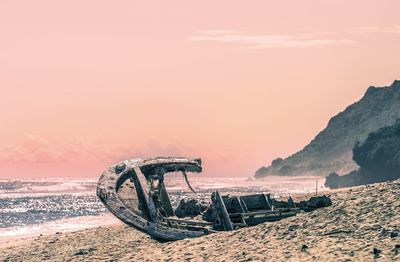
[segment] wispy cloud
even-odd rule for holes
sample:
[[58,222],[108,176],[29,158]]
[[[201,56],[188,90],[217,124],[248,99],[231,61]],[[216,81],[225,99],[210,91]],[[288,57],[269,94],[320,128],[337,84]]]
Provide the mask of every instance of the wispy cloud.
[[296,48],[319,47],[345,44],[349,44],[353,42],[352,40],[348,39],[326,38],[313,33],[290,35],[268,34],[257,34],[259,35],[245,33],[236,31],[216,30],[210,30],[206,31],[201,31],[188,39],[189,41],[202,42],[215,42],[233,44],[240,48],[249,49],[276,48]]
[[18,143],[7,146],[0,146],[0,164],[15,164],[19,165],[34,164],[49,164],[72,163],[108,163],[136,157],[144,157],[164,155],[170,155],[174,156],[185,155],[194,155],[193,150],[178,143],[172,142],[165,143],[155,140],[148,140],[146,145],[136,146],[132,143],[122,144],[107,144],[101,136],[88,139],[78,139],[55,143],[41,137],[32,135],[25,135],[23,139]]
[[366,34],[375,33],[397,34],[400,34],[400,25],[395,25],[397,26],[369,26],[361,27],[356,30],[355,29],[356,33]]

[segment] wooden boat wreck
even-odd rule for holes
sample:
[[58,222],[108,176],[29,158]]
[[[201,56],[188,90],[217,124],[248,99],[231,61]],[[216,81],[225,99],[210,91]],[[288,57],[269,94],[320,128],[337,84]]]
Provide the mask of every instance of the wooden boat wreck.
[[164,182],[164,174],[181,171],[191,189],[187,179],[187,172],[198,173],[202,172],[201,160],[175,157],[160,157],[162,158],[126,160],[110,167],[101,175],[97,188],[97,195],[109,211],[125,223],[147,234],[156,239],[166,241],[197,237],[219,231],[229,231],[270,221],[274,221],[295,215],[299,210],[291,199],[288,200],[289,207],[283,208],[275,208],[269,194],[262,194],[242,196],[221,196],[218,191],[212,194],[210,207],[216,218],[210,222],[176,217]]

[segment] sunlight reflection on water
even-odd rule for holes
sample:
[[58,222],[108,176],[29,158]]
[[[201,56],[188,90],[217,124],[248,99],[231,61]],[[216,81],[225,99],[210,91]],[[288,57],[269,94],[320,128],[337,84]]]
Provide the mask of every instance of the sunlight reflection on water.
[[[78,181],[0,181],[0,241],[14,237],[22,237],[34,234],[36,235],[60,231],[70,231],[118,223],[119,220],[111,216],[95,195],[96,182]],[[178,206],[180,198],[198,198],[204,201],[209,201],[211,193],[217,190],[224,194],[239,195],[258,193],[270,193],[275,197],[285,196],[302,193],[313,193],[316,189],[316,181],[318,180],[318,192],[326,190],[323,186],[325,178],[315,177],[271,177],[261,180],[256,180],[245,178],[216,178],[194,175],[190,176],[190,182],[197,194],[192,193],[188,188],[181,174],[170,174],[164,179],[174,207]]]

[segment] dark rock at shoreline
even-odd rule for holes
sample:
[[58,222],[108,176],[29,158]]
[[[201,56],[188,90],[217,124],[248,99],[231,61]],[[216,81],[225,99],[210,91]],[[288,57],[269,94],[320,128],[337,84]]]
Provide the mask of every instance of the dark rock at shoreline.
[[348,187],[359,185],[362,185],[363,183],[357,171],[355,170],[343,176],[339,176],[339,175],[335,173],[331,173],[330,175],[326,177],[325,186],[330,188],[331,189],[335,189],[339,188]]
[[309,212],[319,208],[326,207],[327,207],[333,204],[332,203],[331,199],[328,196],[324,195],[320,196],[315,196],[311,197],[308,201],[302,201],[295,206],[299,207],[302,210],[306,212]]
[[208,222],[215,222],[218,218],[218,214],[214,206],[215,205],[210,205],[203,214],[202,216],[203,220],[204,220]]
[[360,167],[360,168],[349,173],[347,175],[341,176],[335,173],[331,173],[326,179],[325,186],[332,189],[337,188],[354,186],[374,183],[394,180],[400,178],[400,119],[398,119],[394,125],[382,128],[370,134],[366,140],[362,143],[356,143],[353,149],[353,159]]
[[[332,205],[332,201],[331,200],[328,196],[324,195],[320,196],[312,196],[309,200],[305,201],[295,202],[295,206],[306,212],[309,212],[319,208],[326,207]],[[289,203],[285,201],[280,201],[272,198],[272,202],[275,208],[287,208],[291,207]]]
[[185,217],[193,217],[201,214],[208,208],[208,204],[199,201],[195,199],[192,199],[188,200],[182,199],[179,204],[175,211],[175,215],[180,218]]

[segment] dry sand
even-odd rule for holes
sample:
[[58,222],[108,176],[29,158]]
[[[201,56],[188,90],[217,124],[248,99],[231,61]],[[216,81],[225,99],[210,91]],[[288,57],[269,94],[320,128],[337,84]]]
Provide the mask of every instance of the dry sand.
[[198,238],[164,243],[157,242],[146,235],[123,225],[92,229],[69,233],[57,234],[11,243],[1,248],[0,257],[3,261],[40,261],[45,260],[58,261],[243,261],[372,261],[376,259],[380,261],[400,261],[400,181],[384,183],[328,192],[333,200],[333,206],[303,214],[277,222],[263,224],[231,232],[222,232]]

